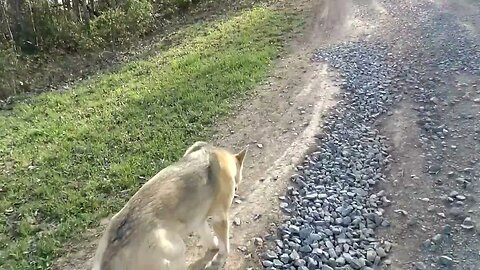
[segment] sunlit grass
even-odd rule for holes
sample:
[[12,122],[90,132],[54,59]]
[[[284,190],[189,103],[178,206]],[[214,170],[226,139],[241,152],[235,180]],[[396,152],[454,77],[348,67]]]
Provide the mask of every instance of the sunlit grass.
[[235,101],[248,93],[265,78],[272,62],[281,50],[284,39],[299,22],[297,16],[264,8],[256,8],[224,21],[192,26],[182,32],[183,42],[149,59],[128,64],[116,73],[104,75],[83,83],[65,92],[50,92],[21,101],[10,110],[0,111],[0,269],[48,269],[54,258],[62,254],[62,246],[73,239],[81,239],[80,235],[88,227],[97,226],[100,218],[117,211],[145,180],[173,161],[196,139],[205,138],[216,118],[226,115]]

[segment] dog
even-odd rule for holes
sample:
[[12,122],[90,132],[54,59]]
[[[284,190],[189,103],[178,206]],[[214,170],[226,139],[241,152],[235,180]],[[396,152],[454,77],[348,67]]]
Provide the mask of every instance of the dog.
[[[217,147],[202,141],[197,141],[187,149],[182,158],[159,172],[143,185],[130,199],[120,211],[113,216],[99,242],[93,261],[93,270],[187,270],[185,255],[186,248],[183,239],[193,232],[199,233],[201,245],[216,253],[212,260],[206,265],[205,269],[219,265],[225,262],[230,250],[229,237],[230,226],[229,211],[238,185],[242,179],[243,164],[247,152],[248,146],[238,153],[234,154],[223,148]],[[211,218],[213,234],[207,222],[207,218]]]

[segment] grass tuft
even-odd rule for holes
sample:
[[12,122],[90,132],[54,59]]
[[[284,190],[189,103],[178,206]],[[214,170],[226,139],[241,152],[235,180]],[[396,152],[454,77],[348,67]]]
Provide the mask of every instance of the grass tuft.
[[300,20],[294,15],[258,7],[221,22],[194,25],[181,33],[184,42],[149,59],[128,64],[116,73],[103,75],[79,85],[68,91],[46,93],[20,101],[10,110],[0,110],[0,269],[49,269],[53,260],[62,253],[62,248],[67,241],[79,240],[85,228],[97,226],[100,218],[119,210],[126,201],[147,179],[179,157],[189,143],[209,135],[209,128],[216,119],[227,114],[236,100],[246,95],[265,78],[273,60],[280,52],[284,38]]

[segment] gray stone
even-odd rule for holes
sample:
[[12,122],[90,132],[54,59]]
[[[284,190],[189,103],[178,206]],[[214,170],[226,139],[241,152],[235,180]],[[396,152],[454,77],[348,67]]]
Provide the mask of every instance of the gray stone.
[[362,266],[362,264],[359,259],[353,258],[355,259],[352,259],[349,263],[350,266],[354,269],[360,269]]
[[294,265],[299,267],[302,266],[306,265],[306,261],[303,259],[297,259],[296,261],[295,259]]
[[387,253],[389,253],[391,251],[392,247],[392,243],[388,241],[385,241],[384,244],[384,248]]
[[290,257],[289,255],[284,253],[285,254],[280,255],[280,260],[284,263],[288,263],[290,261]]
[[345,265],[346,261],[344,257],[341,256],[339,257],[334,261],[336,262],[336,266],[340,267],[341,266]]
[[414,264],[415,270],[425,270],[427,269],[426,265],[422,262],[415,262]]
[[324,242],[326,243],[325,244],[328,249],[334,248],[334,245],[328,240]]
[[262,265],[266,267],[270,267],[273,266],[273,262],[267,260],[263,260],[265,261],[262,261]]
[[451,257],[447,256],[443,255],[445,256],[440,256],[439,258],[439,262],[441,265],[449,267],[453,265],[453,259]]
[[290,225],[288,229],[289,229],[289,231],[293,233],[298,234],[300,230],[299,227],[294,225]]
[[329,248],[331,249],[328,249],[328,253],[330,257],[331,258],[335,258],[333,259],[337,258],[337,255],[334,249],[333,248]]
[[296,260],[300,258],[299,253],[298,255],[297,251],[293,250],[290,254],[289,257],[293,260],[295,261]]
[[280,267],[284,265],[283,262],[277,259],[274,259],[273,262],[273,266],[276,267]]
[[265,254],[266,259],[271,260],[275,259],[277,258],[277,254],[274,252],[270,250],[268,250]]
[[475,224],[471,218],[470,217],[466,217],[462,223],[461,226],[462,228],[467,230],[471,230],[475,228]]
[[308,253],[312,252],[312,248],[308,245],[307,245],[300,247],[299,251],[304,253]]
[[367,250],[367,252],[366,257],[368,261],[373,262],[374,262],[375,258],[377,255],[377,253],[373,250]]
[[437,234],[433,237],[432,238],[432,242],[438,245],[442,242],[443,238],[442,234]]
[[386,257],[387,255],[387,254],[383,248],[381,247],[380,247],[375,250],[379,257],[380,256],[382,258]]

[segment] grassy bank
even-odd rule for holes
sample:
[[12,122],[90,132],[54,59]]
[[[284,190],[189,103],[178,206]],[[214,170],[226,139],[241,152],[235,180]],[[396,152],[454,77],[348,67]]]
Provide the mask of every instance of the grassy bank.
[[18,102],[11,110],[0,110],[0,269],[48,269],[66,241],[77,240],[86,228],[98,225],[99,219],[119,209],[128,198],[150,177],[180,156],[187,145],[200,138],[208,138],[209,128],[216,118],[226,115],[235,101],[248,93],[265,78],[272,62],[281,50],[284,38],[299,24],[299,16],[263,8],[256,8],[224,21],[190,27],[181,33],[184,42],[149,59],[128,64],[116,73],[104,75],[81,84],[65,92],[50,92]]

